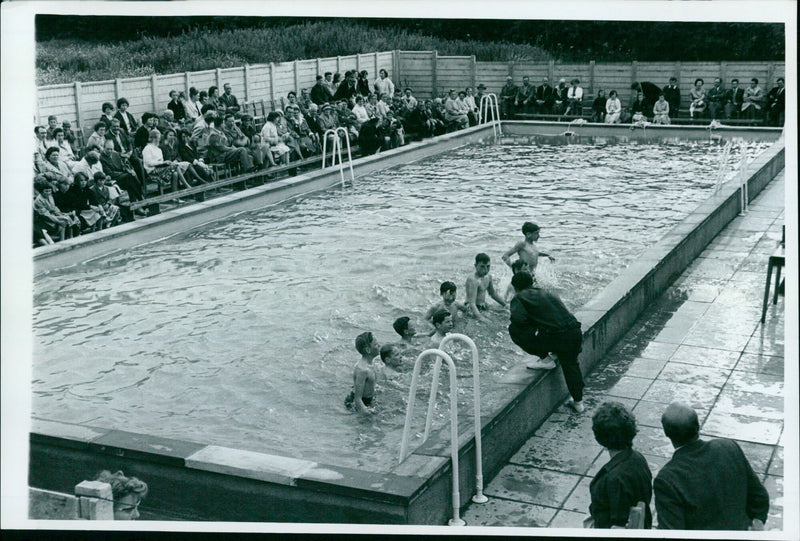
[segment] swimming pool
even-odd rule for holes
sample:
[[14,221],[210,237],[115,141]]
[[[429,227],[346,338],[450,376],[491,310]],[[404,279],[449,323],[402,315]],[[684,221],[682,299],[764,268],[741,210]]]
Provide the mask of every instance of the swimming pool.
[[[459,286],[459,301],[475,254],[483,250],[493,256],[493,275],[504,291],[510,274],[498,257],[520,237],[520,223],[531,219],[543,226],[539,247],[558,258],[547,272],[569,307],[580,307],[648,246],[708,196],[714,185],[719,148],[703,142],[661,145],[472,146],[360,179],[352,190],[328,192],[246,214],[122,254],[35,279],[33,416],[299,457],[380,472],[397,460],[408,377],[381,383],[377,417],[360,422],[340,405],[352,382],[353,338],[363,330],[373,330],[381,342],[394,340],[391,321],[403,314],[420,316],[437,297],[439,282],[453,279]],[[492,325],[480,329],[471,322],[462,330],[474,337],[482,353],[484,381],[491,381],[523,357],[507,338],[505,312],[496,311]],[[461,401],[469,405],[469,391]]]

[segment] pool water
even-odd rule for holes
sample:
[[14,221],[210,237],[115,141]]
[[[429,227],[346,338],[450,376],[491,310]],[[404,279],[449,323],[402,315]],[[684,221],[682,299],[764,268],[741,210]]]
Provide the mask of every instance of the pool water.
[[[397,461],[410,373],[378,381],[376,415],[362,419],[344,409],[342,401],[352,386],[352,367],[358,358],[353,341],[360,332],[371,330],[382,344],[398,340],[390,324],[401,315],[413,316],[421,333],[429,329],[421,317],[438,298],[439,283],[450,279],[458,285],[458,301],[464,302],[464,285],[478,251],[490,254],[495,287],[503,294],[512,274],[499,257],[520,238],[520,225],[528,219],[542,226],[539,249],[556,257],[555,263],[541,259],[541,278],[573,309],[578,309],[712,192],[722,147],[710,143],[630,144],[609,145],[473,145],[356,180],[353,188],[335,189],[244,214],[123,253],[37,277],[34,286],[33,413],[35,417],[259,451],[380,472]],[[474,338],[481,352],[482,388],[527,357],[507,338],[508,311],[494,304],[489,325],[468,321],[455,329]],[[468,378],[459,394],[464,414],[472,404]],[[447,400],[441,398],[436,423],[447,423]],[[417,400],[420,431],[426,400]],[[739,164],[738,148],[733,148],[729,163]],[[469,363],[462,359],[459,372],[469,373]]]

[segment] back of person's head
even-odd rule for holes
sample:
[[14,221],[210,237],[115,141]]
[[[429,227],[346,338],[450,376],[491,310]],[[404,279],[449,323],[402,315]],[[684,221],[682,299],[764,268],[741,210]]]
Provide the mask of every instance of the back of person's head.
[[624,405],[618,402],[609,401],[602,404],[596,411],[592,417],[592,428],[596,441],[605,448],[613,450],[622,450],[631,448],[633,439],[637,432],[635,417]]
[[114,106],[111,102],[106,102],[102,104],[102,112],[105,113],[108,111],[112,111],[114,110]]
[[110,139],[106,139],[104,143],[104,150],[108,150],[110,151],[114,150],[115,146],[114,145],[114,141]]
[[104,173],[100,171],[96,171],[93,176],[93,180],[97,183],[102,183],[105,181],[106,177],[105,173]]
[[680,446],[690,442],[697,438],[699,431],[699,422],[696,412],[691,407],[679,402],[673,402],[667,407],[662,416],[661,421],[665,435],[670,439],[674,446]]
[[232,113],[226,113],[224,116],[224,120],[227,121],[230,119],[232,120],[236,118],[235,117]]
[[139,500],[144,499],[148,492],[148,487],[146,483],[135,477],[126,477],[122,471],[112,473],[106,469],[97,474],[94,480],[107,483],[111,486],[113,499],[116,502],[127,496],[132,494],[137,496]]
[[533,285],[533,278],[531,274],[523,271],[515,273],[512,277],[511,283],[516,291],[521,291],[530,287]]
[[198,90],[194,87],[190,87],[189,91],[189,95],[190,97],[198,95]]
[[52,189],[52,185],[47,181],[45,177],[41,176],[37,176],[34,182],[34,187],[36,191],[41,193],[46,189]]
[[517,259],[512,263],[511,268],[513,273],[517,273],[521,271],[526,264],[526,262],[521,259]]
[[150,131],[149,135],[148,140],[150,143],[154,143],[161,139],[161,134],[158,129],[154,129]]
[[76,172],[74,175],[74,183],[73,185],[77,186],[79,182],[84,181],[84,182],[88,182],[88,176],[83,172]]
[[380,354],[381,360],[385,363],[388,358],[392,355],[394,350],[392,345],[390,344],[384,344],[380,349]]
[[522,225],[522,232],[523,234],[532,233],[539,231],[540,227],[537,224],[527,221]]
[[206,104],[202,106],[201,110],[201,114],[205,116],[205,114],[209,111],[216,111],[215,107],[211,104]]
[[267,116],[266,120],[270,122],[272,122],[280,117],[280,114],[276,111],[271,111]]
[[435,312],[432,318],[432,322],[434,326],[438,326],[440,324],[449,316],[452,314],[447,310],[442,309]]
[[490,258],[487,254],[483,253],[478,253],[475,258],[475,264],[490,263]]
[[99,160],[100,157],[98,152],[96,150],[92,150],[85,155],[85,159],[88,164],[92,165],[96,164]]
[[357,336],[355,340],[355,347],[358,353],[363,355],[367,353],[373,341],[373,336],[371,332],[364,332]]
[[393,322],[393,329],[402,337],[404,336],[409,324],[410,318],[406,316],[404,316],[397,319]]
[[449,291],[451,291],[455,293],[457,291],[457,287],[455,283],[451,281],[444,281],[440,286],[440,294],[443,294]]

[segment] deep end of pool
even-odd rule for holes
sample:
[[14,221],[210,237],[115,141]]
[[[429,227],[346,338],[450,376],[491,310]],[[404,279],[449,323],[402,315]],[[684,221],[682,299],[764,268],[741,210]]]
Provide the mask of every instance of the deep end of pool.
[[[31,430],[29,484],[34,487],[71,493],[74,484],[99,470],[113,468],[147,480],[151,493],[140,508],[143,519],[394,524],[445,524],[451,513],[451,472],[449,427],[438,430],[405,460],[386,473],[371,473],[339,466],[200,443],[35,419]],[[649,303],[659,295],[739,212],[740,186],[729,182],[675,227],[576,313],[585,334],[580,362],[584,375],[619,340]],[[555,371],[544,373],[536,371],[502,383],[488,383],[482,387],[503,396],[494,409],[481,414],[484,481],[489,482],[503,460],[507,459],[568,395],[562,377]],[[470,416],[460,417],[459,470],[461,505],[467,504],[475,489],[475,441]],[[753,172],[747,181],[750,200],[756,196],[784,166],[784,148],[781,141],[760,155],[750,167]],[[521,123],[511,123],[507,132],[522,130]],[[540,125],[525,135],[540,134]]]

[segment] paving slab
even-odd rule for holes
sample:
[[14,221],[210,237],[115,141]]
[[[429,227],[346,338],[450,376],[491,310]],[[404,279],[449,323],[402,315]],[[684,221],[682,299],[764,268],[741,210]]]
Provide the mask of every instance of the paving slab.
[[717,414],[724,413],[778,420],[783,421],[784,402],[784,398],[757,393],[727,389],[722,390],[712,412]]
[[784,466],[784,448],[781,446],[777,446],[774,453],[769,466],[768,471],[769,475],[779,476],[783,476]]
[[712,411],[701,428],[701,434],[717,437],[721,437],[771,445],[777,445],[783,426],[782,419],[772,419],[718,411]]
[[580,513],[563,509],[558,511],[554,518],[549,525],[550,528],[583,528],[583,521],[589,517],[588,513]]
[[733,371],[727,381],[724,388],[725,390],[730,389],[738,391],[758,393],[779,397],[784,397],[784,379],[782,375],[767,374],[762,372],[755,372]]
[[655,379],[661,372],[668,361],[663,359],[659,359],[637,358],[629,365],[626,374],[629,376],[642,378]]
[[586,441],[581,445],[577,445],[573,442],[561,440],[555,440],[534,436],[525,443],[508,461],[512,464],[531,466],[577,474],[585,474],[594,460],[599,456],[603,449],[600,445],[593,441]]
[[741,354],[740,352],[707,347],[686,345],[681,345],[670,358],[669,361],[701,366],[709,366],[726,369],[732,369],[736,364]]
[[722,389],[731,374],[732,370],[712,367],[692,365],[674,362],[668,362],[658,376],[656,380],[704,386],[711,388]]
[[694,408],[705,409],[710,409],[719,395],[720,390],[715,388],[709,388],[703,385],[696,385],[660,380],[655,380],[643,397],[644,400],[669,404],[675,401],[681,401]]
[[555,516],[557,509],[550,507],[539,506],[521,502],[497,498],[493,498],[483,504],[471,505],[461,518],[465,520],[468,526],[497,526],[543,528],[547,526]]
[[583,477],[567,499],[562,508],[573,511],[588,513],[591,500],[589,487],[592,479],[588,477]]
[[582,478],[578,475],[516,465],[506,465],[485,488],[484,492],[488,496],[493,496],[527,503],[559,508]]

